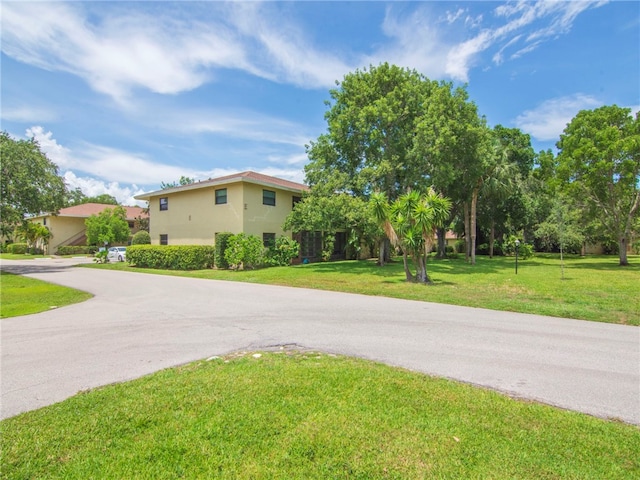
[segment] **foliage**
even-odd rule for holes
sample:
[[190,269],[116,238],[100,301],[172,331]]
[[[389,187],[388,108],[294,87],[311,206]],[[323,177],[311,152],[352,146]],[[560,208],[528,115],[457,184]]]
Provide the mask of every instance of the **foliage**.
[[144,230],[140,230],[134,234],[131,241],[131,245],[151,244],[151,238],[149,232]]
[[230,232],[220,232],[215,235],[215,264],[217,268],[222,269],[228,269],[229,265],[225,257],[225,255],[229,240],[234,234]]
[[58,173],[58,167],[45,156],[36,140],[13,140],[8,133],[3,131],[0,135],[0,156],[1,160],[0,171],[0,234],[9,235],[15,226],[21,223],[27,215],[37,215],[43,212],[56,212],[64,206],[66,191],[66,187],[63,179]]
[[191,184],[195,182],[195,179],[189,177],[183,176],[181,176],[178,182],[174,181],[169,183],[161,182],[161,189],[163,190]]
[[60,246],[57,251],[57,255],[82,255],[95,254],[98,250],[97,246],[68,245],[64,246]]
[[179,270],[199,270],[212,268],[214,264],[214,255],[215,251],[213,246],[197,245],[173,245],[169,246],[161,245],[132,245],[127,248],[127,262],[132,265],[143,268]]
[[[443,226],[449,217],[451,206],[450,200],[437,194],[433,189],[429,189],[425,194],[421,194],[416,191],[412,191],[399,197],[393,204],[389,205],[384,194],[378,193],[372,195],[371,202],[382,227],[392,244],[402,249],[406,278],[421,283],[431,283],[426,266],[427,257],[431,250],[434,242],[436,228]],[[416,271],[415,278],[409,270],[407,260],[408,255],[413,259]]]
[[52,236],[51,231],[45,226],[36,222],[25,221],[16,228],[15,232],[17,237],[26,241],[32,254],[37,252],[36,251],[42,252]]
[[11,243],[13,244],[8,244],[5,248],[6,253],[19,254],[26,254],[28,251],[28,244],[26,243]]
[[515,235],[509,235],[504,239],[503,244],[503,251],[506,256],[515,256],[517,250],[518,257],[523,260],[531,258],[534,254],[533,247],[532,245],[519,240]]
[[109,263],[108,252],[106,248],[95,253],[93,261],[96,263],[100,264],[104,264]]
[[87,243],[89,245],[97,245],[101,246],[107,244],[127,242],[130,235],[130,231],[126,217],[126,211],[122,206],[117,206],[113,209],[107,208],[98,214],[92,215],[85,220]]
[[298,257],[300,249],[300,246],[298,242],[286,236],[282,236],[276,239],[275,245],[270,246],[267,250],[265,258],[266,264],[270,266],[286,266],[291,264],[291,260]]
[[113,205],[119,205],[118,200],[113,196],[109,194],[102,194],[95,196],[90,197],[84,194],[80,188],[77,188],[73,190],[68,192],[66,196],[65,206],[71,206],[83,204],[88,203],[93,203]]
[[27,277],[12,274],[2,271],[1,276],[0,303],[2,307],[0,311],[0,317],[5,318],[31,314],[42,312],[87,300],[93,296],[89,293]]
[[228,264],[230,269],[235,270],[240,270],[251,269],[259,267],[264,262],[264,247],[261,239],[254,235],[248,235],[243,233],[239,233],[230,237],[227,242],[227,247],[225,251],[225,259]]
[[546,251],[560,251],[566,253],[580,253],[585,239],[584,228],[582,224],[582,216],[579,210],[570,207],[569,199],[563,198],[556,198],[550,214],[545,221],[539,224],[535,231],[536,236],[539,240],[542,248]]
[[336,232],[345,231],[349,241],[349,256],[352,258],[357,257],[362,243],[368,244],[377,234],[377,227],[365,201],[346,193],[325,195],[319,190],[303,197],[302,201],[298,202],[285,220],[283,230],[298,233],[304,231],[314,232],[316,231],[323,232],[323,257],[331,256],[333,252],[333,244]]
[[619,244],[619,265],[628,265],[626,252],[634,223],[640,214],[640,111],[633,117],[630,110],[613,105],[601,107],[594,110],[583,110],[567,125],[557,144],[559,149],[557,174],[564,190],[583,205],[582,210],[586,217],[596,219]]

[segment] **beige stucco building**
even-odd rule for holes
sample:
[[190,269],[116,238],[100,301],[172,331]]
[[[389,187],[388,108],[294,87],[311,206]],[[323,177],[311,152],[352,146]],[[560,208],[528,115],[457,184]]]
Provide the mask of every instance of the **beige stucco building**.
[[[60,246],[75,245],[86,245],[86,231],[85,220],[92,215],[96,215],[108,208],[114,209],[115,205],[91,203],[87,203],[65,208],[59,210],[57,214],[50,213],[40,215],[30,218],[30,221],[44,225],[49,229],[52,235],[48,245],[45,248],[45,253],[50,254],[55,254]],[[138,218],[147,218],[148,216],[141,207],[123,207],[126,211],[126,215],[132,234],[136,232],[135,220]]]
[[186,245],[214,245],[216,233],[225,232],[250,234],[262,238],[265,242],[286,234],[282,229],[286,216],[292,211],[293,206],[309,188],[305,185],[250,171],[244,172],[167,189],[155,191],[139,195],[134,198],[149,201],[150,227],[151,244]]

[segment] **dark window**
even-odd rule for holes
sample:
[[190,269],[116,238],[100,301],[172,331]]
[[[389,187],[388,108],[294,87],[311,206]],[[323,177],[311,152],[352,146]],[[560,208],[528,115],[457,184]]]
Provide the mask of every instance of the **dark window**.
[[227,189],[225,188],[223,189],[219,189],[215,190],[215,203],[216,205],[223,204],[227,204]]
[[132,221],[128,221],[128,225],[130,229],[133,229],[134,227],[134,222]]
[[268,248],[274,246],[275,246],[276,234],[274,233],[263,233],[263,243],[264,247]]
[[297,196],[293,196],[292,199],[292,208],[296,206],[295,205],[301,201],[301,197]]
[[276,192],[274,191],[267,190],[263,190],[263,205],[275,206],[276,204]]
[[159,205],[160,211],[167,210],[168,210],[168,197],[161,197],[159,200]]
[[160,234],[160,245],[168,245],[168,235],[166,234]]
[[47,224],[47,219],[45,216],[43,219],[43,225],[46,226]]

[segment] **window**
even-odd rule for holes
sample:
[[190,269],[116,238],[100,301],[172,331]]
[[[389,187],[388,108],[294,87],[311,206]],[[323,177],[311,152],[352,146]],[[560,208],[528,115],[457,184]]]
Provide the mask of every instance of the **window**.
[[166,234],[160,234],[160,245],[168,245],[168,235]]
[[269,248],[270,247],[275,246],[276,234],[274,233],[263,233],[263,244],[265,248]]
[[227,204],[227,189],[225,188],[223,189],[219,189],[215,190],[215,204],[218,205],[223,204]]
[[168,210],[168,197],[161,197],[159,200],[159,207],[160,211],[164,211]]
[[301,201],[301,197],[297,196],[293,196],[292,199],[292,208],[294,208],[296,204],[300,202]]
[[47,219],[45,216],[43,219],[43,225],[46,226],[47,224]]
[[263,205],[275,206],[276,204],[276,192],[274,191],[267,190],[263,190]]

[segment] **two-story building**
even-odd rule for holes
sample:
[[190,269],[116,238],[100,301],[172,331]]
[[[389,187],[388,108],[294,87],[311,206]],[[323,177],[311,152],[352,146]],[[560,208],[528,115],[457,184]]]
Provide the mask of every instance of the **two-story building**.
[[150,233],[152,244],[169,245],[187,245],[191,244],[210,245],[215,244],[215,235],[220,232],[243,233],[258,236],[266,244],[278,237],[290,233],[282,230],[285,219],[292,210],[294,205],[309,188],[302,184],[250,171],[235,174],[142,194],[134,198],[149,201],[150,225]]
[[[85,221],[92,215],[97,215],[107,208],[114,209],[116,205],[92,203],[86,203],[60,209],[57,213],[47,213],[35,216],[28,219],[32,222],[41,224],[47,227],[51,233],[51,238],[45,248],[45,253],[50,254],[55,254],[59,247],[71,245],[86,245],[86,228]],[[143,208],[135,206],[125,206],[126,217],[132,235],[138,231],[135,220],[148,218],[148,215]]]

